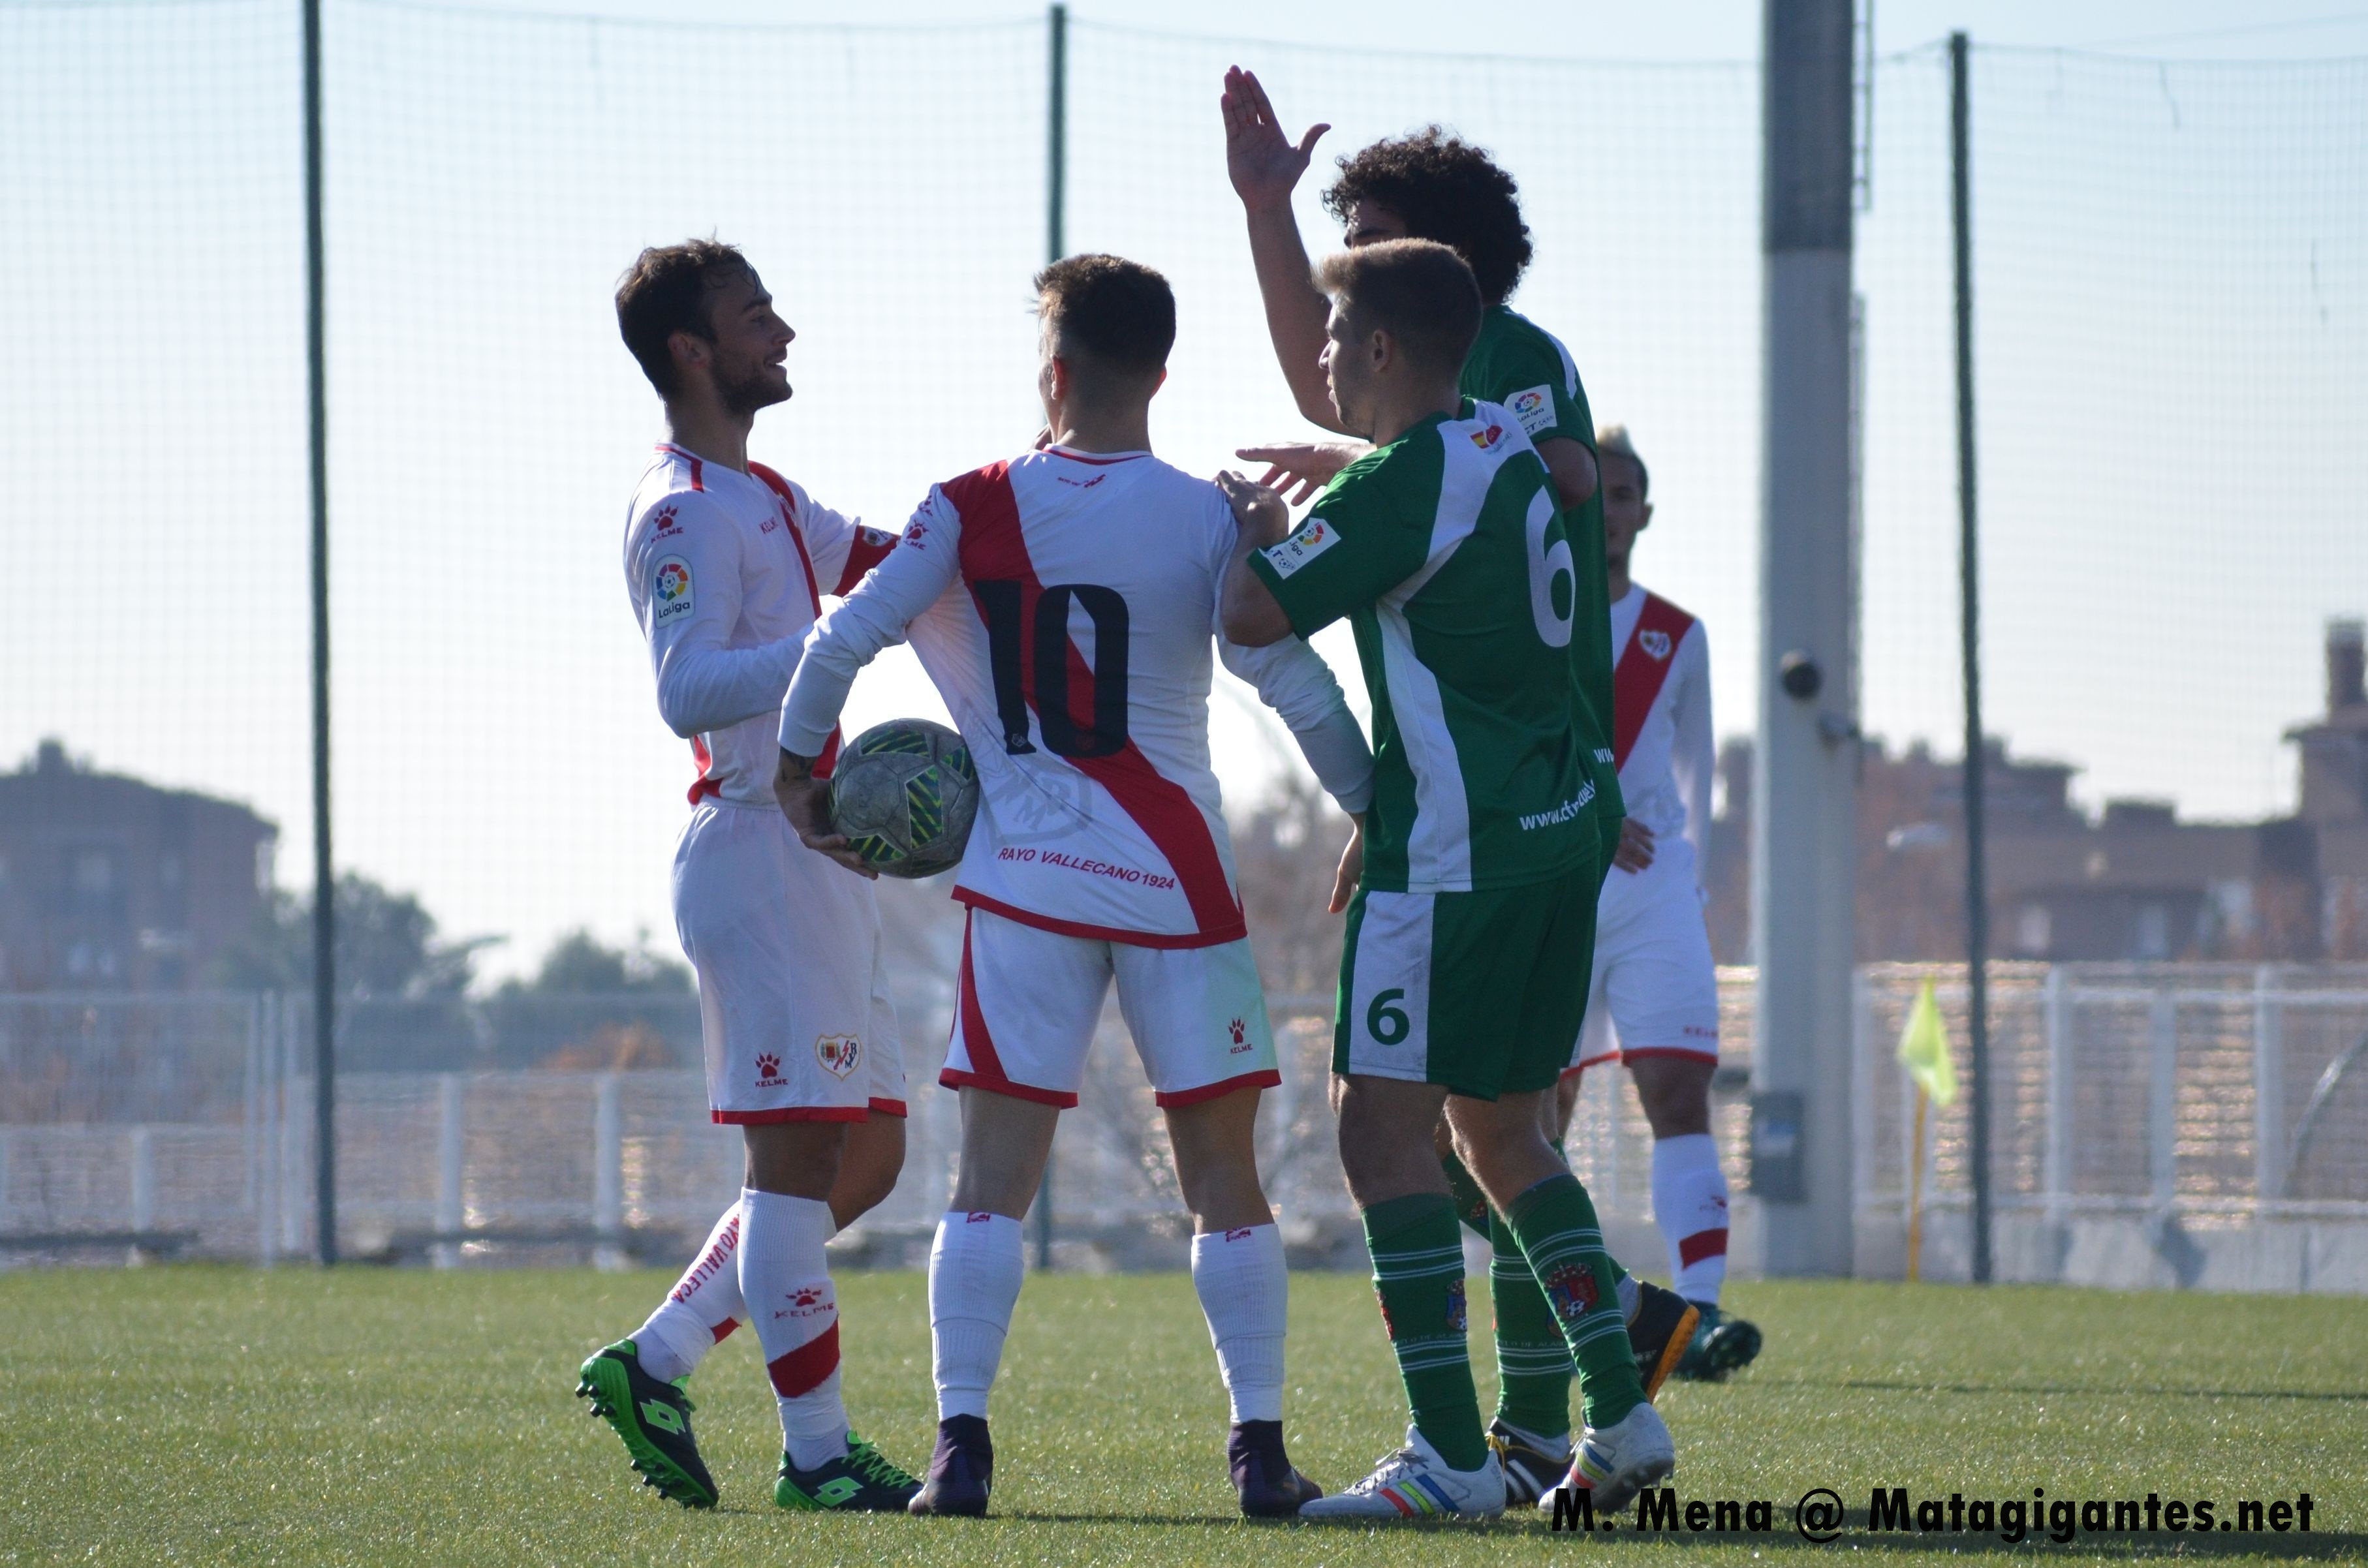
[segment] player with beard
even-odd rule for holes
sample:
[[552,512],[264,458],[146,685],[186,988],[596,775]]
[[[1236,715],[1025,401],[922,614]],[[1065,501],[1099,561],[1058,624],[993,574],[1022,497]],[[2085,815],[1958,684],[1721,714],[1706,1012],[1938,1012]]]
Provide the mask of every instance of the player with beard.
[[[905,1106],[900,1040],[886,991],[874,891],[796,841],[772,801],[774,718],[825,593],[844,594],[894,545],[894,537],[862,528],[746,454],[755,415],[791,397],[784,356],[793,336],[754,268],[730,245],[697,241],[643,251],[615,297],[621,336],[664,402],[668,434],[636,486],[627,517],[623,562],[631,602],[649,645],[661,718],[689,744],[698,770],[672,878],[677,932],[698,974],[708,1087],[714,1121],[740,1127],[746,1145],[745,1187],[679,1283],[637,1332],[585,1362],[578,1389],[615,1429],[647,1483],[689,1506],[713,1506],[718,1489],[697,1449],[683,1384],[704,1353],[744,1319],[754,1322],[780,1417],[784,1443],[774,1501],[789,1509],[904,1510],[919,1483],[850,1430],[840,1388],[838,1312],[824,1247],[830,1235],[888,1195],[903,1165]],[[817,764],[825,774],[836,756],[835,733]]]
[[[1593,421],[1574,359],[1559,339],[1508,305],[1533,254],[1514,180],[1483,150],[1436,128],[1376,142],[1340,161],[1340,175],[1323,198],[1350,249],[1410,236],[1449,245],[1470,266],[1485,303],[1478,332],[1459,376],[1462,395],[1509,409],[1549,472],[1571,551],[1568,566],[1581,744],[1594,795],[1600,869],[1617,853],[1623,809],[1612,748],[1611,662]],[[1329,399],[1322,366],[1328,303],[1315,283],[1290,199],[1326,126],[1318,123],[1293,143],[1254,74],[1234,68],[1226,75],[1223,101],[1229,176],[1245,207],[1250,246],[1274,349],[1302,415],[1315,425],[1348,434]],[[1539,1292],[1503,1215],[1492,1213],[1466,1163],[1449,1147],[1442,1123],[1440,1148],[1463,1222],[1489,1240],[1499,1396],[1489,1431],[1516,1504],[1540,1500],[1571,1464],[1570,1365],[1548,1301]],[[1648,1399],[1683,1355],[1695,1329],[1696,1309],[1678,1295],[1614,1267]],[[1265,479],[1304,501],[1368,449],[1358,443],[1297,443],[1242,449],[1239,456],[1269,464]],[[1550,1097],[1540,1102],[1545,1136],[1560,1142]],[[1584,951],[1566,958],[1585,967]]]

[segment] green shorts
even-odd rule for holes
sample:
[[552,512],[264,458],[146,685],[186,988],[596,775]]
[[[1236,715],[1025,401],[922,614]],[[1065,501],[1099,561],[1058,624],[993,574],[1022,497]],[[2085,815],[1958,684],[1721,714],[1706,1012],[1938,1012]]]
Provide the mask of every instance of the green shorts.
[[1440,1084],[1454,1094],[1483,1099],[1550,1088],[1565,1067],[1584,1017],[1590,983],[1600,869],[1591,859],[1569,872],[1539,883],[1490,892],[1419,893],[1359,891],[1349,907],[1338,999],[1334,1072]]

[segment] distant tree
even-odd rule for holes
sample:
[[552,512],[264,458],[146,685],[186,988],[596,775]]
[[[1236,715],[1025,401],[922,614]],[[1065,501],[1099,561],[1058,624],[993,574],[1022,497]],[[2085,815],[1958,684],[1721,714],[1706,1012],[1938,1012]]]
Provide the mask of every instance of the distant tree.
[[[414,894],[396,892],[359,873],[347,872],[335,886],[336,972],[341,994],[376,998],[430,999],[460,996],[472,983],[475,953],[498,938],[439,941],[437,921]],[[245,934],[223,949],[212,965],[212,982],[234,989],[303,991],[313,983],[313,901],[310,896],[277,889]]]
[[617,994],[686,996],[696,994],[689,966],[649,951],[645,934],[632,949],[607,947],[586,929],[578,929],[560,937],[546,954],[531,981],[509,980],[501,987],[500,995]]

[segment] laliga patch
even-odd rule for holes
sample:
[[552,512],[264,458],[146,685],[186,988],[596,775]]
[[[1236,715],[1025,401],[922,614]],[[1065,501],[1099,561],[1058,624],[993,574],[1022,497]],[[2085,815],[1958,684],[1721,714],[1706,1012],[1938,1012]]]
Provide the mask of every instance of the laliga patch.
[[692,578],[689,562],[678,556],[666,556],[657,562],[653,574],[651,604],[653,626],[661,626],[690,614],[693,608]]
[[859,1038],[852,1036],[825,1036],[817,1038],[815,1052],[818,1062],[837,1078],[844,1079],[854,1070],[860,1058],[860,1049]]
[[1280,578],[1287,578],[1332,546],[1338,540],[1338,532],[1322,517],[1312,517],[1295,532],[1283,540],[1261,551]]
[[1665,631],[1647,629],[1637,633],[1639,644],[1645,653],[1656,661],[1666,661],[1670,655],[1673,645],[1669,634]]
[[1533,437],[1540,431],[1554,427],[1557,421],[1550,388],[1544,384],[1515,392],[1506,400],[1506,405],[1515,415],[1526,433]]

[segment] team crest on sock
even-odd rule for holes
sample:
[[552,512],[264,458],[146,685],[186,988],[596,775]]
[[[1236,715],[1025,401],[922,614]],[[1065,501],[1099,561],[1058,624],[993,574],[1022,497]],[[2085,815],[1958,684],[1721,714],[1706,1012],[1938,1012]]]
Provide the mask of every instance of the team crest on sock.
[[1449,1286],[1447,1306],[1447,1320],[1450,1328],[1459,1335],[1467,1332],[1468,1317],[1468,1301],[1465,1279],[1457,1278]]
[[1580,1266],[1565,1264],[1554,1268],[1542,1283],[1548,1301],[1558,1318],[1566,1323],[1576,1320],[1596,1306],[1599,1299],[1598,1286],[1592,1271]]

